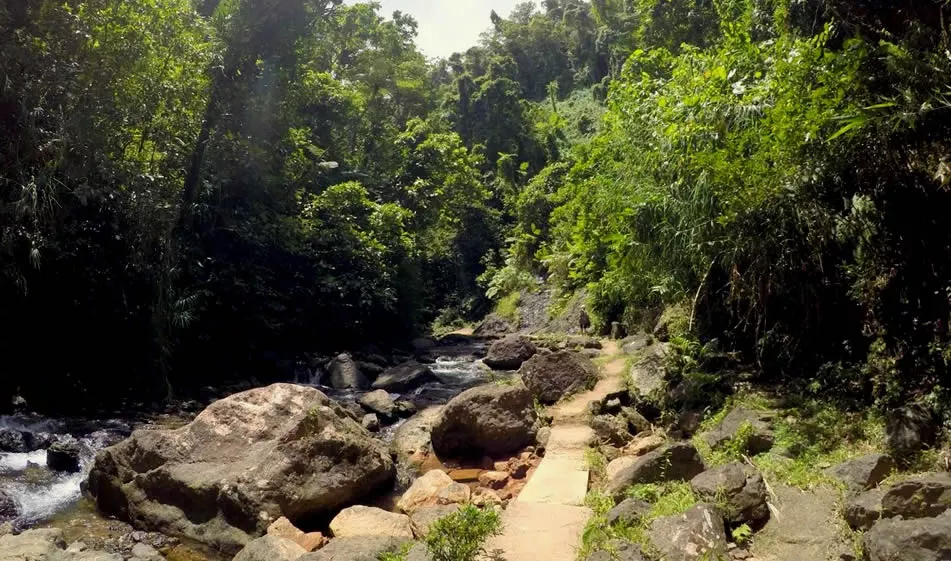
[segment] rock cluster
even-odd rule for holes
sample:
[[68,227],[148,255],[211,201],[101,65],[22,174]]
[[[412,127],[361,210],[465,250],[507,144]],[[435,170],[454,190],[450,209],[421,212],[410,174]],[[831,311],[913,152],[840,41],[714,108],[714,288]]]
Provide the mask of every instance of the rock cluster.
[[[951,473],[936,473],[916,477],[897,483],[886,489],[874,488],[855,494],[848,500],[843,513],[846,520],[853,529],[865,531],[863,542],[869,561],[890,561],[896,559],[907,561],[935,561],[951,559]],[[880,465],[892,465],[878,454],[853,461],[835,473],[847,474],[847,481],[871,481],[883,477],[884,469],[874,469]],[[869,479],[865,477],[869,472],[875,475]],[[854,493],[858,485],[850,487]]]

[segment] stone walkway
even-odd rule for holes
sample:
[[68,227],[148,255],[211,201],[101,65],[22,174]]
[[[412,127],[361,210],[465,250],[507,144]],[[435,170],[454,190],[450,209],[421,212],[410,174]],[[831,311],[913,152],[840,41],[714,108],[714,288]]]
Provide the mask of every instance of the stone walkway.
[[549,409],[553,419],[552,430],[544,458],[519,496],[508,507],[503,514],[504,534],[490,541],[487,547],[487,551],[502,550],[506,561],[574,561],[584,527],[591,514],[590,510],[583,506],[588,487],[589,474],[585,464],[584,451],[595,436],[587,424],[587,404],[593,400],[599,400],[623,387],[622,376],[625,363],[614,340],[604,344],[603,356],[614,358],[601,369],[603,377],[593,390],[578,395]]

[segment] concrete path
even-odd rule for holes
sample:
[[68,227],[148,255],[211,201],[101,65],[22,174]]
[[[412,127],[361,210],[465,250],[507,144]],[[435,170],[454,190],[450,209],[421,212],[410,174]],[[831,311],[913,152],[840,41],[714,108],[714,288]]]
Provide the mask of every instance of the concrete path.
[[602,369],[603,377],[593,390],[578,395],[549,409],[553,419],[552,431],[543,460],[519,495],[502,514],[504,534],[488,542],[487,551],[502,550],[506,561],[574,561],[581,541],[581,534],[591,513],[589,509],[583,506],[588,487],[589,474],[585,464],[584,451],[595,435],[587,425],[587,406],[590,401],[600,399],[622,388],[621,374],[624,368],[624,358],[620,355],[615,341],[604,342],[603,356],[614,357]]

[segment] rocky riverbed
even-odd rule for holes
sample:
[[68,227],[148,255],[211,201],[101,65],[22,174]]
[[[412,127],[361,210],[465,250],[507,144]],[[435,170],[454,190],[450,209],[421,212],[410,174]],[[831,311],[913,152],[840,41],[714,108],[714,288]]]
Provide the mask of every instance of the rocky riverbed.
[[[395,510],[396,499],[414,481],[419,469],[438,466],[466,481],[466,462],[440,462],[428,451],[431,421],[445,403],[467,389],[507,377],[505,373],[492,373],[479,361],[488,348],[485,338],[455,337],[439,343],[423,340],[412,354],[379,355],[360,353],[315,358],[294,377],[297,382],[244,393],[249,399],[227,398],[216,402],[182,430],[171,430],[188,423],[203,406],[191,402],[178,405],[173,416],[135,416],[135,420],[56,420],[26,415],[0,418],[0,485],[5,533],[43,526],[63,533],[59,537],[43,536],[48,541],[79,544],[84,548],[134,558],[132,548],[140,543],[139,554],[147,547],[183,559],[227,559],[251,537],[268,529],[258,517],[270,509],[277,515],[290,514],[302,524],[325,528],[332,513],[357,500]],[[269,441],[274,445],[258,455],[261,478],[240,477],[219,488],[211,480],[225,480],[229,466],[244,471],[252,464],[229,461],[249,455],[248,440]],[[208,496],[208,485],[214,486],[220,515],[192,523],[195,513],[179,509],[181,517],[161,512]],[[137,510],[123,493],[131,473],[142,468],[140,493],[156,495]],[[210,449],[202,471],[190,457],[175,468],[153,470],[136,464],[141,461],[167,463],[201,449]],[[319,490],[302,495],[293,506],[277,498],[295,493],[259,488],[264,479],[280,481],[296,491],[308,487]],[[322,465],[302,465],[299,458],[313,454],[300,446],[328,447]],[[123,464],[115,450],[131,449],[127,463],[109,471],[104,465]],[[523,479],[533,460],[528,457],[513,468]],[[301,472],[328,473],[326,481],[306,481]],[[319,431],[315,441],[301,446],[300,432]],[[281,454],[284,460],[281,474],[268,472]],[[81,488],[87,480],[95,503],[83,498]],[[102,450],[134,434],[132,438],[104,454]],[[235,436],[229,459],[227,435]],[[95,455],[100,454],[99,468],[93,469]],[[172,449],[180,453],[156,458]],[[160,531],[147,533],[132,526]],[[400,446],[409,453],[399,456]]]

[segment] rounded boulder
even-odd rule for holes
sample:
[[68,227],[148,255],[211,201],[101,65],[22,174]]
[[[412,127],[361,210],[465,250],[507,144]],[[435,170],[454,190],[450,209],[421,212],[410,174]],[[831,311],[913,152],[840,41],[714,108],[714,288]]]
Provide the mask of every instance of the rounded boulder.
[[592,388],[597,383],[598,377],[597,368],[590,360],[573,352],[567,351],[560,351],[546,354],[537,354],[523,364],[519,370],[519,374],[532,395],[543,403],[549,404],[554,403],[567,395]]
[[522,384],[509,386],[490,384],[465,391],[451,400],[441,412],[433,427],[431,436],[433,449],[437,455],[447,457],[465,457],[500,456],[517,451],[535,442],[537,418],[531,392]]

